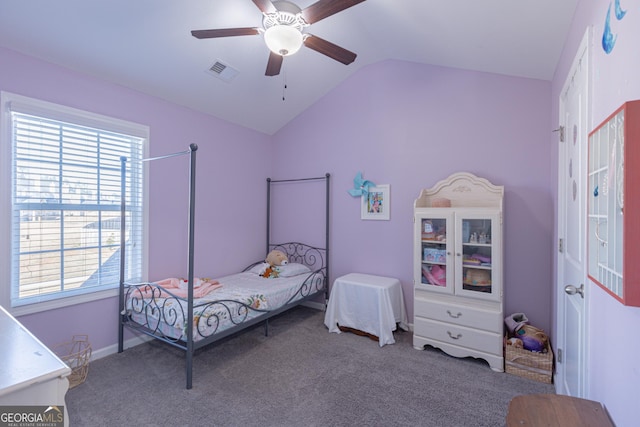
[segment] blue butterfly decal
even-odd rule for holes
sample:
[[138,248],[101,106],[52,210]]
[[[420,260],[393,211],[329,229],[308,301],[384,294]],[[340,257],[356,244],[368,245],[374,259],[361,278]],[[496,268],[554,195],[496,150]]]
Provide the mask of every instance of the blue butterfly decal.
[[356,197],[364,196],[368,196],[370,186],[371,187],[375,187],[375,184],[373,182],[363,179],[361,172],[358,172],[354,179],[354,188],[347,191],[353,196]]
[[[604,50],[607,54],[611,53],[616,43],[617,35],[614,35],[611,29],[610,18],[611,6],[610,2],[606,16],[604,29],[602,39],[602,46]],[[622,20],[626,16],[627,11],[622,9],[620,2],[622,0],[615,0],[614,6],[615,16],[618,21]]]
[[617,20],[620,20],[626,15],[627,11],[622,9],[620,5],[620,0],[615,0],[615,15]]
[[609,6],[605,21],[605,25],[603,34],[602,39],[602,46],[606,54],[610,54],[614,47],[616,42],[617,36],[612,33],[610,24],[610,20],[611,4]]

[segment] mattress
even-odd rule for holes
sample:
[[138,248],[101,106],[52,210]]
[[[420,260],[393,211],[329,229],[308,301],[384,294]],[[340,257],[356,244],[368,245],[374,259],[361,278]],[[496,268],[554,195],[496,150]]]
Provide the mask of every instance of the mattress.
[[[303,298],[308,292],[300,292],[301,287],[310,281],[310,274],[301,274],[293,277],[265,278],[251,272],[242,272],[216,279],[223,285],[201,298],[194,299],[194,321],[193,340],[198,341],[224,331],[238,324],[244,323],[268,311],[276,310],[286,304]],[[126,313],[131,320],[158,335],[174,340],[186,341],[186,319],[188,310],[187,300],[161,293],[169,297],[149,297],[153,288],[158,296],[158,290],[155,284],[143,284],[139,285],[130,285],[126,293]]]

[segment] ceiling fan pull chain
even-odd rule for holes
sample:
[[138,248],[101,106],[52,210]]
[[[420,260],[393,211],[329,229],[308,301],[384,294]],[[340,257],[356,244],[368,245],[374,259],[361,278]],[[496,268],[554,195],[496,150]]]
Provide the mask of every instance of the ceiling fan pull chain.
[[287,88],[286,77],[286,73],[287,72],[283,73],[283,89],[282,100],[285,101],[285,91]]

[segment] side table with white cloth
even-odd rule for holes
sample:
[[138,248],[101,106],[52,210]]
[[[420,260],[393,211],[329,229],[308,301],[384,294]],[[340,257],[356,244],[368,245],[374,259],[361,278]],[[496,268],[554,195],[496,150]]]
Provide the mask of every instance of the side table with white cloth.
[[401,283],[398,279],[358,273],[352,273],[340,277],[335,280],[331,292],[325,316],[325,324],[330,332],[340,333],[340,327],[345,327],[361,331],[377,337],[381,347],[387,344],[395,343],[393,332],[399,327],[404,330],[408,330],[408,323]]

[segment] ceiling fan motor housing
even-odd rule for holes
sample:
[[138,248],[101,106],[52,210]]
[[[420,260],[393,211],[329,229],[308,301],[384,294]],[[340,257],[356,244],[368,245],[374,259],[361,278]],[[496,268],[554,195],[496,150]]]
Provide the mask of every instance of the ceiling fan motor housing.
[[303,28],[309,25],[303,18],[301,14],[301,9],[296,5],[288,1],[282,0],[283,1],[272,2],[277,9],[277,11],[272,13],[265,13],[263,20],[263,28],[266,30],[276,25],[284,25],[293,27],[297,29],[301,32]]
[[303,43],[305,36],[302,31],[308,25],[302,17],[300,8],[296,5],[288,1],[283,0],[272,2],[278,11],[264,14],[263,23],[265,42],[271,51],[282,56],[286,56],[291,55],[297,52]]

